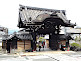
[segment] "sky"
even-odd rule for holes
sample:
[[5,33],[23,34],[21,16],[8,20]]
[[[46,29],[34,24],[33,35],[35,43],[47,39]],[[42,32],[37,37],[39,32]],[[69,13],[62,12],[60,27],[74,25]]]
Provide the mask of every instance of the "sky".
[[19,8],[19,4],[27,6],[37,7],[42,8],[55,9],[62,10],[66,10],[66,13],[67,19],[71,20],[72,23],[75,23],[76,21],[77,26],[81,26],[81,6],[80,8],[81,4],[81,1],[79,0],[0,0],[0,26],[6,27],[10,30],[8,31],[11,32],[11,33],[15,31],[18,31],[19,29],[17,26],[18,22],[18,18]]

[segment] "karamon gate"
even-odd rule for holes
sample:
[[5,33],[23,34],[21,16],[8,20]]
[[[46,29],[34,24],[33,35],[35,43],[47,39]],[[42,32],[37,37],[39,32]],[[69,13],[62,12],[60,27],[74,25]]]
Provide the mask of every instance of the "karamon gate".
[[48,34],[49,34],[49,48],[52,49],[57,50],[59,47],[58,48],[59,44],[58,46],[59,42],[63,39],[61,37],[65,35],[61,35],[60,32],[61,28],[60,30],[61,26],[68,27],[73,27],[76,25],[69,22],[71,21],[66,18],[65,10],[59,10],[47,9],[41,8],[31,7],[20,5],[19,11],[19,15],[18,26],[20,28],[25,28],[26,32],[29,32],[32,36],[33,40],[32,41],[32,47],[31,45],[32,50],[35,50],[36,46],[36,36],[41,34],[45,34],[43,35]]

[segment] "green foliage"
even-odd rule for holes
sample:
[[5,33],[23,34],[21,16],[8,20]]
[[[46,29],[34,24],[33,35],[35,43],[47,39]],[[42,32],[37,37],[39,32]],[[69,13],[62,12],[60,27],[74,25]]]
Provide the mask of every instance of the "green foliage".
[[45,41],[44,37],[40,37],[39,40],[40,41]]
[[80,45],[76,43],[72,43],[71,46],[80,47],[81,49],[81,45]]

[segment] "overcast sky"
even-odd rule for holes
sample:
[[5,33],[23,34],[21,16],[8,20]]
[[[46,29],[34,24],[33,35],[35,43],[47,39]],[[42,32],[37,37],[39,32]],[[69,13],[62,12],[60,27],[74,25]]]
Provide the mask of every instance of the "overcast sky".
[[81,1],[79,0],[0,0],[0,25],[6,27],[10,29],[8,30],[16,30],[20,29],[17,27],[18,21],[18,16],[19,4],[27,6],[38,7],[42,8],[55,9],[62,10],[66,10],[66,13],[67,19],[71,20],[72,23],[75,23],[76,22],[78,26],[81,26]]

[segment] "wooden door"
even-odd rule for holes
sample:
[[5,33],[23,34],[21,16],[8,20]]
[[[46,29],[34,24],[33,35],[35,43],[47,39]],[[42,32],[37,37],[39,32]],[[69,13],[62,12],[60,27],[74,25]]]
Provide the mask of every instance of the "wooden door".
[[[23,41],[17,41],[17,49],[20,50],[27,50],[31,48],[31,41],[30,40],[27,40]],[[25,43],[24,44],[24,42],[25,42]]]
[[17,41],[17,49],[20,50],[24,50],[24,41]]
[[25,50],[27,50],[31,48],[31,41],[30,40],[26,40],[25,43]]

